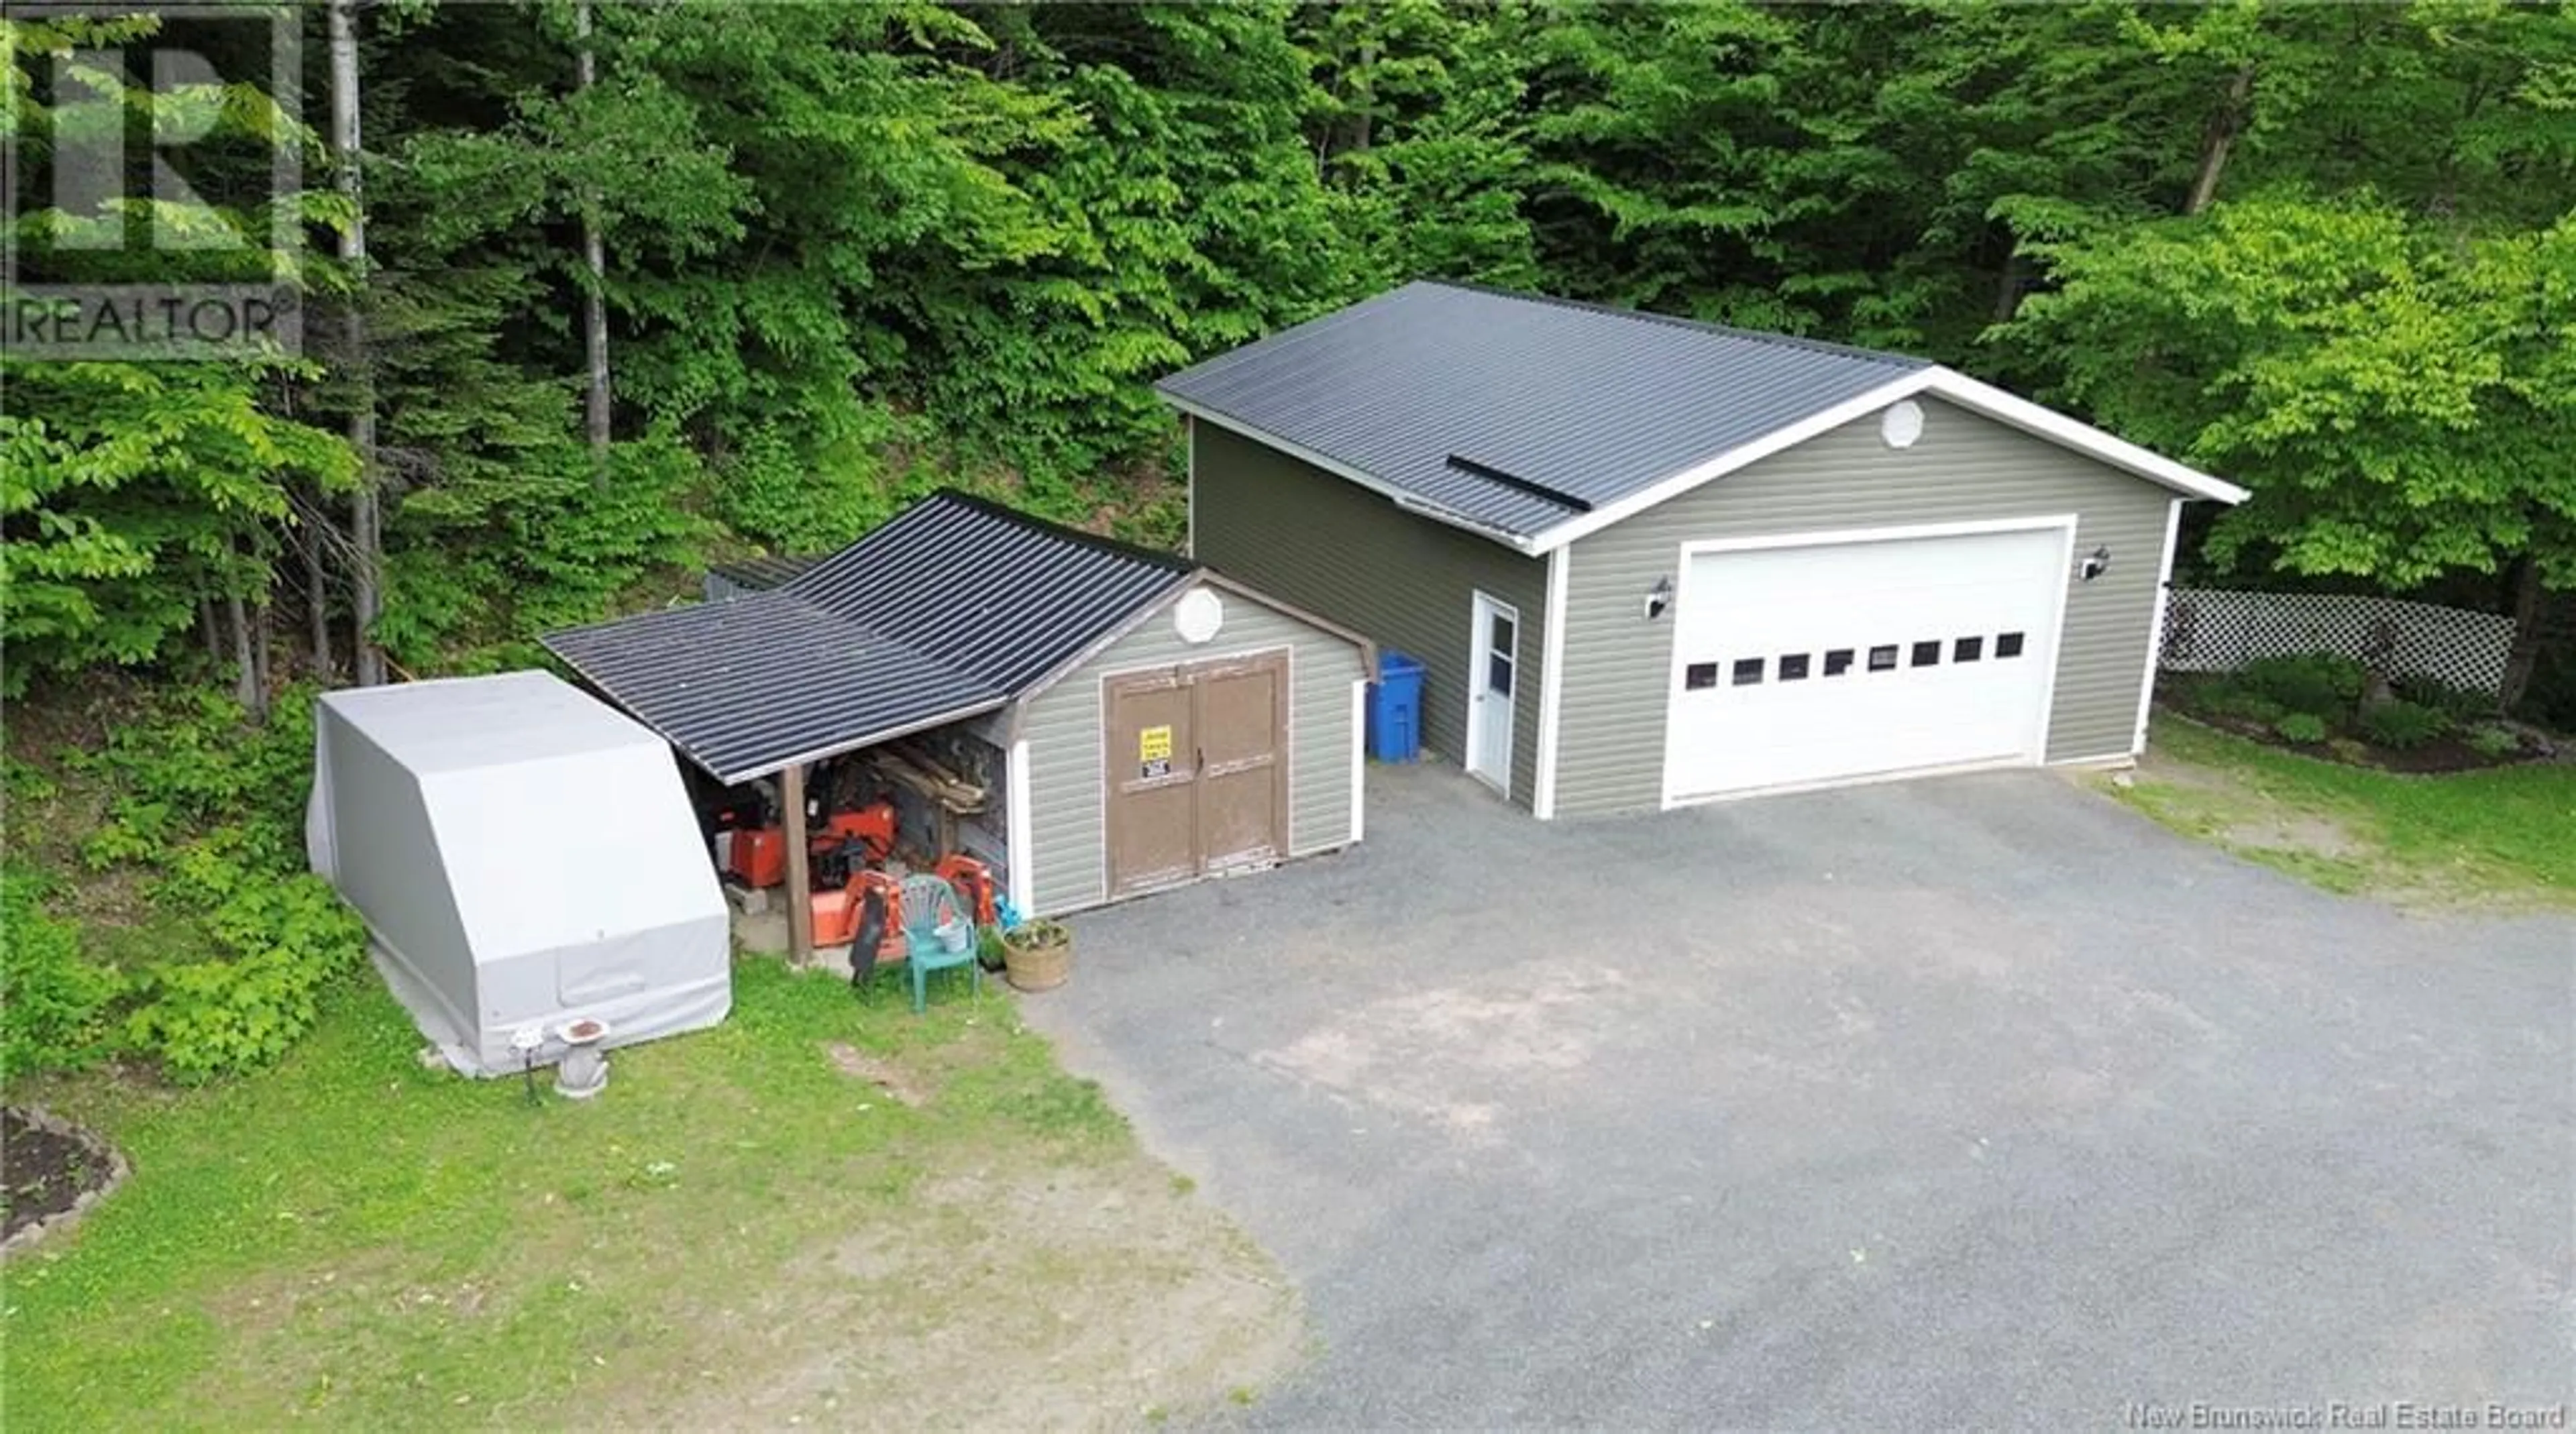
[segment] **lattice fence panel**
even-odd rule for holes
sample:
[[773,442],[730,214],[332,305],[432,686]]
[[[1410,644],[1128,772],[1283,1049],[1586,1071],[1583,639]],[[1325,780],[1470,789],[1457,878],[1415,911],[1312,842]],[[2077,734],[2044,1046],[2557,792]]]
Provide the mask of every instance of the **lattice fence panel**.
[[2327,594],[2272,593],[2174,587],[2170,589],[2160,662],[2169,671],[2230,671],[2258,658],[2328,651],[2367,661],[2393,675],[2428,675],[2465,689],[2494,693],[2500,686],[2513,636],[2514,621],[2501,615],[2383,597]]

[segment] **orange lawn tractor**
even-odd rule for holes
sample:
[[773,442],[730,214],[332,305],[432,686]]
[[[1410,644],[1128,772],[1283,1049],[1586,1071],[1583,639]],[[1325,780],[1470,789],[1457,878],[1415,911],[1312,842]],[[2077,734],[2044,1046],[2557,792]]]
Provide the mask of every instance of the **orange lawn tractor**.
[[[847,881],[851,872],[863,866],[881,865],[890,855],[896,839],[897,814],[891,801],[880,799],[863,806],[834,813],[808,838],[808,858],[814,863],[812,881],[817,888],[837,887]],[[785,838],[782,828],[775,823],[733,830],[729,873],[748,887],[767,888],[783,884],[785,877]]]

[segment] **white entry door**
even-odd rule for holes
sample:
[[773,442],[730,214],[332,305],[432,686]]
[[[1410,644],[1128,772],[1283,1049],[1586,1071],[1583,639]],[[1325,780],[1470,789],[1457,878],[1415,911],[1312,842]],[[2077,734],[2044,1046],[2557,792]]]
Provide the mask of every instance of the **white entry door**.
[[1968,765],[2041,761],[2067,571],[2070,532],[2063,524],[1998,531],[1688,552],[1675,622],[1676,657],[1669,711],[1665,787],[1668,801]]
[[1470,704],[1468,716],[1465,765],[1468,771],[1509,797],[1514,743],[1514,704],[1518,686],[1519,616],[1515,608],[1478,591],[1473,596],[1473,629],[1470,659]]

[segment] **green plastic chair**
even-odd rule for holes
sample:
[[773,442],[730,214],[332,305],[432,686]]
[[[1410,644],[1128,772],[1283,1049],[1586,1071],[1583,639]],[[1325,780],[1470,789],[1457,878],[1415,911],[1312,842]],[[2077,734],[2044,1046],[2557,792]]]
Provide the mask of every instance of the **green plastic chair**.
[[916,1015],[925,1012],[927,979],[929,972],[963,966],[970,971],[970,990],[980,996],[981,967],[977,959],[979,935],[971,913],[948,882],[934,875],[915,875],[901,883],[905,946]]

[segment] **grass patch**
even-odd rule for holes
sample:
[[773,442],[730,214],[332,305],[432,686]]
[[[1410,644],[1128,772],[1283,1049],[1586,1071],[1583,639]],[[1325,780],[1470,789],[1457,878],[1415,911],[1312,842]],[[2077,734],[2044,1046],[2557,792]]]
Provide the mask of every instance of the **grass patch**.
[[2576,765],[2535,763],[2445,775],[2404,775],[2304,757],[2230,735],[2167,712],[2158,712],[2147,760],[2130,788],[2112,788],[2121,799],[2170,826],[2338,892],[2368,892],[2417,901],[2576,905]]
[[94,1074],[15,1091],[106,1132],[132,1159],[132,1180],[76,1231],[9,1263],[1,1322],[11,1429],[462,1423],[536,1427],[817,1422],[1064,1424],[1136,1419],[1146,1407],[1209,1405],[1276,1372],[1296,1349],[1294,1298],[1260,1254],[1146,1159],[1094,1085],[1065,1076],[1005,996],[948,999],[919,1020],[889,995],[858,1003],[843,983],[758,961],[738,967],[735,1014],[715,1030],[616,1052],[610,1089],[596,1102],[526,1101],[519,1080],[470,1081],[422,1068],[411,1023],[371,978],[335,987],[315,1032],[269,1072],[186,1092]]

